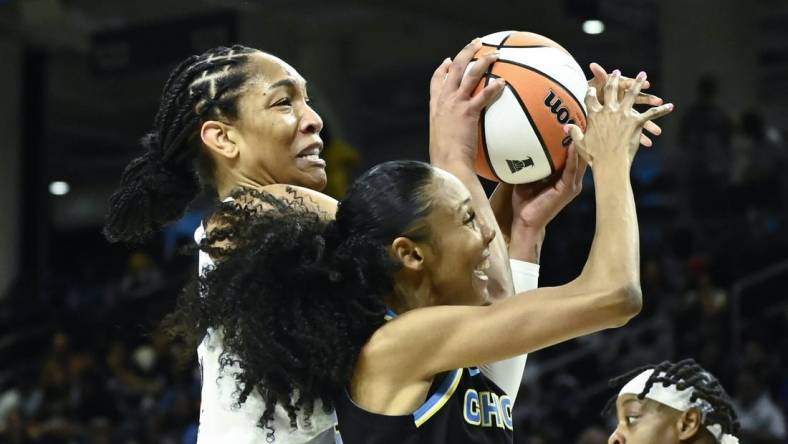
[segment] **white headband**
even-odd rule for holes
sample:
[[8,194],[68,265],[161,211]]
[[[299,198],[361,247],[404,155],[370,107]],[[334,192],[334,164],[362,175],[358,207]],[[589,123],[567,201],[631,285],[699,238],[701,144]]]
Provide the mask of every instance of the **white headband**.
[[[676,385],[672,384],[665,387],[661,382],[653,383],[645,397],[683,412],[687,411],[692,408],[698,408],[701,412],[701,420],[704,424],[708,414],[715,411],[709,402],[699,398],[692,402],[690,401],[695,389],[690,386],[682,390],[678,390]],[[640,395],[645,389],[648,380],[654,372],[654,368],[644,371],[625,384],[619,393],[619,397],[625,394]],[[719,424],[706,425],[707,430],[711,433],[720,444],[739,444],[738,438],[729,434],[723,433],[722,428]]]

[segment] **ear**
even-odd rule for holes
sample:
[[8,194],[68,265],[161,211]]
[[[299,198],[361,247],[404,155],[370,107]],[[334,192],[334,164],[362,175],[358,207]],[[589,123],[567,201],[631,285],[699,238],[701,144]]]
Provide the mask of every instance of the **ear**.
[[236,158],[239,153],[239,148],[236,140],[234,128],[225,123],[213,120],[208,120],[202,124],[200,131],[200,136],[203,143],[210,151],[216,155],[230,159]]
[[682,413],[678,420],[677,427],[679,440],[683,442],[688,440],[697,435],[702,427],[702,420],[700,411],[696,408],[692,408],[687,411]]
[[391,243],[391,252],[403,265],[403,267],[415,271],[422,270],[424,266],[424,257],[422,253],[421,248],[416,242],[406,237],[398,237]]

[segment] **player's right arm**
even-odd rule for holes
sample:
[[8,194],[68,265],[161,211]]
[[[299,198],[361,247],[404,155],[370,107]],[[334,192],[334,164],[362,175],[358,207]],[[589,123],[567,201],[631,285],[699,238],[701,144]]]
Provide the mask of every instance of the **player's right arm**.
[[[631,108],[640,87],[632,88],[620,104],[613,94],[617,84],[617,76],[613,75],[606,89],[606,106],[599,105],[594,94],[589,94],[589,130],[585,137],[576,126],[570,130],[577,151],[592,168],[596,192],[596,230],[590,253],[580,276],[566,285],[536,289],[486,307],[439,306],[413,310],[386,324],[376,332],[362,351],[354,382],[366,380],[362,375],[376,375],[375,384],[404,387],[422,386],[435,375],[447,370],[500,360],[533,351],[577,337],[605,329],[623,325],[639,312],[642,302],[639,278],[639,247],[637,219],[630,179],[630,169],[644,122],[670,113],[672,105],[659,106],[641,114]],[[410,401],[400,396],[396,399],[378,399],[369,406],[379,412],[393,414]],[[363,387],[354,387],[354,394],[365,392]]]

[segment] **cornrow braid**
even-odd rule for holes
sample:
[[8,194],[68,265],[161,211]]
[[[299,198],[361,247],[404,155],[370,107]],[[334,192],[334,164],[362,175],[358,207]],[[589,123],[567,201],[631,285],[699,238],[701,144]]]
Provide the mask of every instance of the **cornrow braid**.
[[[690,402],[700,399],[708,403],[714,411],[707,413],[706,424],[720,424],[723,433],[735,435],[739,429],[739,422],[729,396],[717,379],[702,367],[694,359],[688,358],[675,363],[665,361],[656,365],[651,364],[633,370],[614,378],[609,381],[610,387],[619,387],[644,371],[651,369],[654,370],[646,383],[643,391],[636,396],[642,401],[655,383],[662,383],[664,388],[674,384],[677,390],[681,391],[691,387],[693,391]],[[608,400],[601,415],[609,414],[617,398],[616,394]]]
[[213,164],[201,148],[201,144],[196,136],[202,122],[211,119],[226,119],[233,120],[238,118],[238,100],[243,85],[248,81],[250,74],[245,68],[249,55],[258,50],[239,45],[213,48],[200,55],[190,56],[174,68],[165,83],[160,100],[159,108],[154,119],[154,129],[142,138],[141,143],[145,150],[144,154],[131,161],[121,176],[120,186],[111,197],[104,233],[110,242],[141,242],[165,225],[181,217],[201,189],[201,184],[213,183]]

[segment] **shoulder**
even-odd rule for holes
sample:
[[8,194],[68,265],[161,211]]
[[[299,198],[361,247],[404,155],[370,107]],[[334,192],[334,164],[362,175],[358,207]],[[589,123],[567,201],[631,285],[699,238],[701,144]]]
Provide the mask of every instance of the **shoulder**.
[[323,193],[307,188],[293,185],[279,184],[271,184],[263,187],[261,190],[285,201],[292,201],[303,205],[309,210],[317,212],[322,215],[327,219],[333,219],[337,209],[337,200]]
[[452,335],[453,330],[460,328],[466,318],[477,311],[481,307],[449,306],[431,306],[411,310],[392,319],[380,326],[371,336],[361,350],[358,359],[358,369],[364,369],[363,373],[380,377],[387,375],[398,383],[402,383],[430,381],[440,370],[431,366],[434,355],[445,353],[438,347],[432,347],[441,343],[441,339]]

